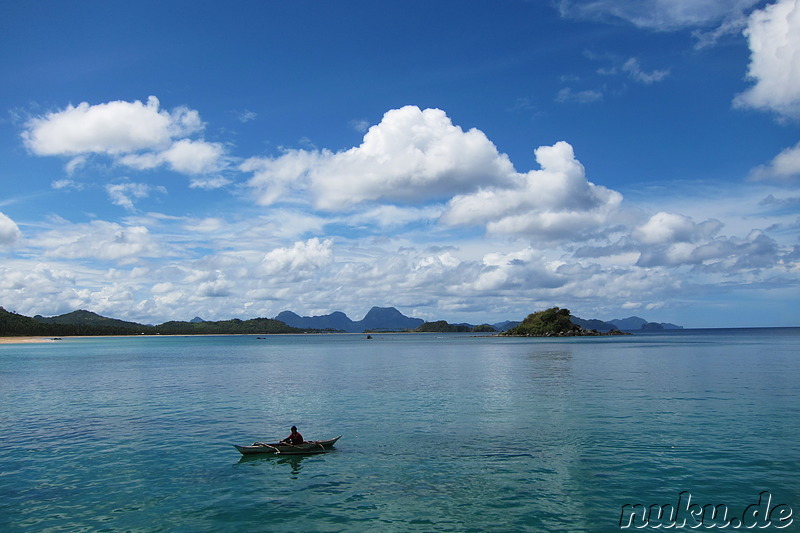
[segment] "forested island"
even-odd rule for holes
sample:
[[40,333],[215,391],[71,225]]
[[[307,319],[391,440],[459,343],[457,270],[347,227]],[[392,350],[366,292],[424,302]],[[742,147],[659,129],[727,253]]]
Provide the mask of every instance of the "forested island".
[[586,320],[572,316],[569,310],[556,307],[531,314],[521,322],[508,321],[495,324],[472,325],[468,324],[450,324],[444,320],[425,322],[421,319],[407,317],[394,308],[373,307],[361,321],[350,320],[344,313],[336,312],[324,316],[302,317],[286,310],[274,318],[233,319],[218,321],[206,321],[198,317],[188,321],[171,321],[158,325],[147,325],[104,317],[90,311],[80,310],[52,317],[37,315],[30,317],[11,312],[0,306],[0,337],[47,337],[125,335],[218,335],[247,334],[254,335],[316,333],[382,333],[395,332],[418,333],[497,333],[512,336],[579,336],[618,335],[625,331],[657,332],[666,329],[683,329],[673,324],[648,322],[638,317],[632,317],[605,322],[597,319]]
[[484,324],[476,326],[472,326],[467,324],[450,324],[443,320],[432,322],[427,322],[411,331],[416,332],[452,333],[475,332],[497,332],[496,328],[488,324]]
[[602,333],[594,329],[586,329],[574,323],[571,319],[570,310],[555,307],[528,315],[519,325],[500,334],[506,336],[544,337],[591,336],[620,335],[628,334],[614,328],[608,332]]
[[171,321],[156,326],[152,326],[103,317],[92,312],[81,310],[56,317],[48,318],[37,315],[33,318],[10,312],[0,306],[0,336],[43,336],[52,337],[75,336],[145,335],[266,334],[320,332],[316,330],[308,330],[290,327],[278,320],[265,318],[256,318],[248,320],[233,319],[222,321],[203,321],[193,322]]

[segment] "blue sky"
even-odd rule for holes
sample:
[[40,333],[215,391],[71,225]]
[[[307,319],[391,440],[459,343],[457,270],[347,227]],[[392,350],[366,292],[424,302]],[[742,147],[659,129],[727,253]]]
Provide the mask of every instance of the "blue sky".
[[81,308],[118,318],[154,324],[169,320],[271,317],[286,309],[308,316],[341,310],[357,321],[373,306],[395,306],[406,315],[453,322],[499,322],[552,306],[568,307],[576,317],[610,319],[634,315],[691,327],[800,326],[800,3],[796,0],[509,0],[478,2],[377,2],[2,2],[0,49],[0,306],[25,314],[54,315]]

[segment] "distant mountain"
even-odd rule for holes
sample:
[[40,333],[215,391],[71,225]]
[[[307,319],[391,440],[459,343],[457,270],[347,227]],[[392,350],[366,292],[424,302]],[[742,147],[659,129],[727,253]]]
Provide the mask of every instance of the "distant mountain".
[[421,319],[407,317],[393,307],[382,308],[373,306],[361,321],[353,321],[345,314],[339,311],[327,315],[302,317],[291,311],[283,311],[274,318],[292,327],[310,329],[342,331],[350,333],[362,333],[366,331],[402,331],[408,329],[415,329],[425,322]]
[[0,306],[0,336],[73,336],[96,335],[127,335],[136,334],[149,328],[134,323],[105,318],[87,311],[78,311],[57,317],[46,318],[39,315],[33,318],[28,317],[7,311]]
[[[0,336],[17,335],[120,335],[145,334],[199,334],[288,333],[334,331],[357,333],[368,331],[412,331],[426,324],[423,330],[436,331],[473,329],[473,331],[488,331],[491,327],[498,331],[507,331],[520,325],[519,321],[506,321],[491,325],[473,326],[469,324],[449,324],[444,321],[426,323],[423,319],[407,317],[393,307],[374,307],[359,321],[354,321],[339,311],[327,315],[308,317],[302,317],[290,311],[283,311],[273,319],[259,318],[242,321],[238,319],[208,322],[197,316],[188,322],[169,322],[154,326],[104,317],[88,310],[80,310],[48,318],[40,315],[31,318],[9,312],[0,307]],[[572,323],[586,330],[606,333],[613,330],[651,332],[684,328],[675,324],[649,322],[639,317],[634,316],[623,319],[616,319],[607,322],[595,319],[587,320],[576,317],[570,317]]]
[[270,334],[293,333],[303,333],[305,329],[293,328],[278,320],[266,318],[255,318],[247,320],[234,319],[221,321],[182,322],[176,321],[166,322],[152,328],[153,333],[160,334],[184,334],[188,335],[199,334]]
[[327,315],[309,317],[305,316],[302,317],[291,311],[283,311],[274,318],[292,327],[310,329],[352,332],[361,332],[355,322],[348,318],[346,314],[338,311]]
[[475,326],[463,323],[461,324],[450,324],[442,319],[441,321],[431,322],[426,322],[412,331],[417,332],[453,333],[475,332],[492,333],[498,331],[490,325],[486,324]]
[[623,319],[615,319],[608,322],[614,324],[618,329],[623,330],[639,330],[644,325],[648,323],[648,321],[639,317],[633,316]]
[[48,325],[40,323],[32,318],[12,312],[7,311],[2,307],[0,307],[0,335],[5,336],[47,335],[51,335],[56,334],[54,328]]
[[151,326],[104,317],[93,312],[82,310],[48,318],[40,315],[31,318],[6,311],[0,306],[0,336],[17,336],[21,335],[42,336],[91,336],[104,335],[175,334],[185,335],[202,334],[256,334],[301,333],[305,330],[290,327],[279,321],[266,318],[256,318],[244,321],[237,319],[222,321],[179,322],[175,321],[163,323],[157,326]]
[[587,330],[594,330],[605,333],[617,329],[622,329],[613,324],[597,319],[591,319],[587,320],[576,317],[571,317],[571,322]]
[[506,331],[515,327],[519,325],[522,321],[506,321],[498,323],[491,325],[498,331]]
[[366,330],[402,331],[408,329],[415,329],[425,322],[421,319],[407,317],[393,307],[382,308],[378,307],[372,307],[365,317],[358,323]]
[[450,324],[443,320],[439,321],[433,322],[426,322],[413,330],[416,332],[428,332],[445,333],[468,332],[472,331],[472,327],[467,325],[461,324],[458,325],[454,324]]
[[669,323],[659,323],[649,322],[642,318],[633,316],[623,319],[615,319],[608,322],[612,324],[622,331],[638,331],[645,330],[650,331],[669,330],[682,329],[684,327]]
[[43,324],[54,324],[65,325],[103,327],[118,328],[134,330],[142,330],[142,324],[104,317],[91,311],[83,310],[78,310],[68,313],[51,317],[44,317],[40,315],[35,315],[33,319]]

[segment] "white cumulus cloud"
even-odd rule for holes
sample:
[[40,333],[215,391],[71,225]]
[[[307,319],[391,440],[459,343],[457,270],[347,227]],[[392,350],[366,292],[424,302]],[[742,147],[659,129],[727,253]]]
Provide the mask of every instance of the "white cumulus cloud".
[[479,130],[473,128],[467,131],[453,124],[444,111],[408,106],[386,112],[380,123],[368,129],[361,145],[342,152],[291,150],[276,158],[253,158],[244,162],[241,170],[255,173],[248,184],[258,192],[260,204],[269,204],[278,201],[290,188],[305,187],[314,196],[316,207],[328,210],[346,209],[361,202],[377,200],[407,202],[449,197],[454,192],[471,191],[482,185],[506,182],[513,174],[513,168],[506,155],[499,153],[493,143]]
[[745,238],[727,237],[718,235],[723,226],[719,220],[711,219],[696,224],[691,218],[673,213],[659,212],[652,216],[647,222],[633,230],[632,235],[640,244],[640,255],[636,263],[639,267],[673,267],[683,265],[690,265],[708,272],[724,272],[731,273],[737,271],[772,267],[780,261],[782,252],[777,242],[760,230],[752,230]]
[[774,111],[782,115],[792,117],[800,117],[800,2],[796,0],[778,0],[778,1],[752,13],[745,34],[748,38],[751,52],[751,60],[747,76],[755,81],[755,85],[735,98],[734,104],[738,106]]
[[510,187],[485,187],[475,193],[455,196],[449,202],[441,221],[448,225],[486,225],[488,233],[514,234],[540,237],[546,239],[559,239],[569,236],[573,238],[589,238],[591,230],[606,223],[618,208],[622,200],[621,194],[590,182],[586,180],[584,167],[575,159],[572,146],[563,141],[551,146],[540,147],[535,152],[536,158],[542,169],[515,175],[515,180]]
[[321,240],[317,238],[313,238],[304,242],[298,241],[291,247],[278,248],[266,253],[261,263],[261,271],[266,274],[271,275],[281,274],[286,275],[307,273],[325,267],[333,262],[333,241],[329,239]]
[[122,154],[144,149],[162,148],[168,146],[173,137],[187,135],[203,129],[198,112],[183,107],[175,109],[172,113],[159,109],[159,100],[152,95],[145,104],[138,100],[133,102],[115,101],[93,105],[83,101],[76,107],[71,105],[63,110],[32,119],[28,122],[22,136],[27,147],[37,155],[75,155],[89,153]]
[[769,179],[787,182],[792,181],[800,176],[800,142],[792,147],[787,148],[777,155],[769,164],[761,166],[753,170],[751,175],[754,179],[765,180]]
[[186,174],[205,174],[219,170],[222,157],[224,153],[224,147],[219,143],[213,143],[188,139],[180,139],[172,144],[169,148],[157,153],[129,154],[120,158],[118,162],[125,165],[142,170],[154,168],[166,163],[174,171]]
[[204,126],[197,111],[184,107],[179,107],[171,111],[160,109],[160,101],[151,95],[145,104],[137,100],[132,102],[114,101],[92,105],[86,102],[28,120],[21,136],[27,148],[35,155],[72,157],[65,170],[70,174],[86,162],[86,154],[100,154],[109,156],[117,163],[141,170],[167,165],[176,172],[193,175],[214,172],[222,169],[225,150],[222,144],[187,138],[203,130]]
[[704,270],[731,273],[735,271],[770,267],[779,262],[780,252],[777,242],[759,230],[754,230],[745,238],[718,238],[696,242],[677,241],[665,245],[644,248],[636,266],[645,267],[691,265],[702,266]]
[[306,174],[314,167],[319,164],[321,158],[319,153],[302,150],[289,150],[279,157],[275,158],[265,158],[255,157],[245,160],[239,167],[241,171],[252,173],[253,177],[248,182],[248,186],[255,190],[257,203],[261,205],[270,205],[284,198],[290,190],[303,188],[306,184]]
[[651,216],[647,222],[633,231],[633,236],[642,243],[649,244],[669,244],[677,242],[694,242],[701,239],[713,237],[721,228],[722,224],[716,220],[708,220],[699,224],[694,223],[689,217],[677,214],[664,212],[659,212]]
[[21,233],[16,223],[9,217],[0,211],[0,245],[8,245],[13,243],[20,237]]
[[[255,190],[258,203],[266,205],[290,198],[293,192],[305,191],[313,197],[317,207],[328,210],[348,209],[359,203],[373,201],[396,203],[449,201],[439,221],[449,226],[485,225],[489,233],[536,235],[549,240],[579,236],[589,239],[593,230],[606,223],[617,209],[622,199],[620,194],[587,181],[583,166],[575,159],[572,147],[566,142],[538,148],[535,153],[542,170],[519,174],[510,162],[480,130],[465,130],[455,125],[443,111],[408,106],[387,112],[380,123],[370,128],[360,145],[341,152],[292,150],[274,158],[251,158],[240,166],[241,170],[254,173],[248,185]],[[429,219],[442,211],[439,206],[413,211],[385,207],[365,212],[359,217],[378,217],[386,225],[410,220],[409,216]]]

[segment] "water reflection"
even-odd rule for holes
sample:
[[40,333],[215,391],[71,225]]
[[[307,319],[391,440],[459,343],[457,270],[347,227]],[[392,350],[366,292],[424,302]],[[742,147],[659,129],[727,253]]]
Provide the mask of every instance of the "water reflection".
[[240,459],[237,464],[249,464],[254,465],[258,463],[270,463],[276,465],[288,465],[293,476],[298,475],[302,469],[302,462],[312,457],[311,455],[292,455],[270,454],[254,454],[250,455],[243,455]]

